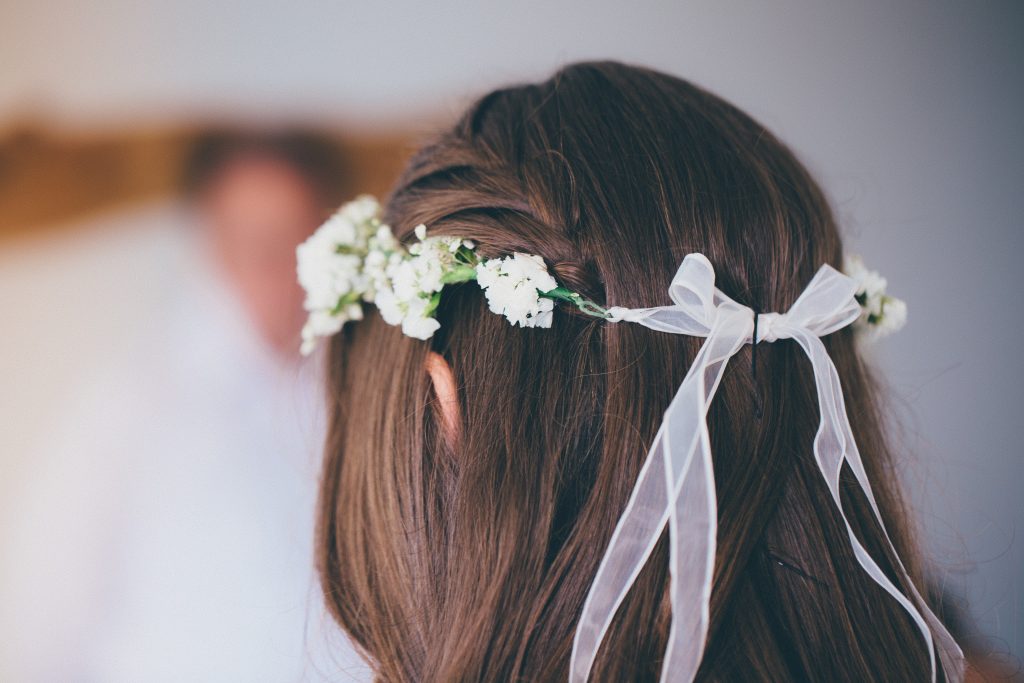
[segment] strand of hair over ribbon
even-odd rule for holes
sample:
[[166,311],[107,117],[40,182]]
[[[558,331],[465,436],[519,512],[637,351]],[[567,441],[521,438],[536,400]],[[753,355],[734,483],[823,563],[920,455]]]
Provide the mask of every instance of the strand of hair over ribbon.
[[[610,308],[608,320],[636,322],[654,330],[707,338],[669,406],[587,596],[574,639],[570,669],[570,683],[585,683],[616,612],[649,558],[667,524],[669,531],[672,622],[661,672],[662,683],[692,682],[699,668],[707,636],[717,530],[717,504],[706,416],[729,359],[745,344],[791,338],[801,346],[813,366],[821,420],[813,444],[814,456],[844,525],[855,556],[862,569],[910,615],[926,643],[931,663],[931,681],[937,680],[936,645],[947,682],[960,683],[963,679],[964,657],[958,645],[918,592],[897,554],[883,522],[850,427],[837,372],[820,338],[850,324],[859,314],[855,281],[824,264],[787,313],[758,315],[759,340],[752,339],[755,312],[729,298],[714,286],[714,269],[701,253],[686,256],[668,289],[674,305],[642,309]],[[909,599],[886,575],[856,537],[840,503],[839,476],[843,462],[848,464],[871,507],[901,579],[911,592]]]

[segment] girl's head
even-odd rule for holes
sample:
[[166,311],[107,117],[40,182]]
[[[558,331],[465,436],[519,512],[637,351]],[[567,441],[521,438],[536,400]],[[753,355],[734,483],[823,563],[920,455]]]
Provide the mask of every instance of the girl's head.
[[[559,307],[552,329],[520,329],[490,312],[478,286],[448,286],[437,315],[442,327],[428,342],[409,339],[368,308],[366,320],[346,327],[329,348],[331,418],[319,513],[319,566],[329,608],[387,681],[565,681],[576,623],[591,582],[662,417],[702,340],[658,333],[636,325],[615,325]],[[843,249],[825,196],[792,153],[747,114],[690,83],[652,71],[608,62],[569,66],[544,83],[495,91],[478,101],[455,126],[414,157],[386,206],[386,219],[404,239],[422,222],[434,233],[472,239],[483,257],[523,252],[542,256],[560,283],[596,302],[632,307],[664,305],[669,282],[686,253],[701,252],[715,265],[718,288],[756,311],[786,311],[823,262],[839,266]],[[700,676],[710,680],[917,680],[930,672],[924,645],[909,618],[858,566],[810,451],[819,418],[810,364],[794,342],[758,346],[757,377],[751,373],[750,345],[733,358],[708,416],[720,514],[709,636]],[[670,622],[664,537],[620,610],[597,657],[593,681],[657,680]],[[823,339],[840,375],[851,421],[886,522],[904,561],[914,556],[907,544],[872,388],[855,350],[853,332],[848,327]],[[865,499],[851,485],[844,505],[866,547],[891,565]]]

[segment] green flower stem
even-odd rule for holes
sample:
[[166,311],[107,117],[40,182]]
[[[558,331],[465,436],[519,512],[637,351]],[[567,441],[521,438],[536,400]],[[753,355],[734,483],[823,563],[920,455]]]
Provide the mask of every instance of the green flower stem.
[[585,299],[577,293],[563,287],[558,287],[546,292],[541,292],[540,295],[553,300],[566,302],[575,306],[583,313],[590,316],[607,319],[610,315],[607,310],[592,301]]
[[455,261],[474,267],[482,261],[473,249],[463,245],[458,248],[455,253]]
[[471,281],[476,279],[476,273],[475,266],[467,264],[460,264],[445,272],[442,277],[443,284],[453,284]]
[[349,293],[341,297],[331,312],[332,315],[339,315],[343,309],[350,305],[361,302],[361,294],[358,292],[349,292]]
[[429,300],[429,302],[424,312],[424,317],[429,317],[433,315],[437,308],[440,302],[441,298],[441,292],[439,291],[432,294]]

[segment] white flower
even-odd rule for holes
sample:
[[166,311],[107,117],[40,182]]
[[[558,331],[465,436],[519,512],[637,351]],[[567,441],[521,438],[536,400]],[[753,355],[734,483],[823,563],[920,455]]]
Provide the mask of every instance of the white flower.
[[404,334],[419,339],[429,339],[441,325],[433,316],[433,308],[430,303],[434,295],[444,288],[444,274],[456,265],[454,251],[449,248],[450,238],[425,236],[425,226],[418,226],[414,232],[422,240],[411,246],[406,258],[390,258],[384,270],[385,276],[377,290],[375,302],[385,322],[392,325],[401,325]]
[[334,216],[350,221],[353,225],[363,226],[380,220],[381,212],[381,206],[375,197],[368,195],[360,195],[353,200],[342,205],[342,206]]
[[[396,283],[395,288],[400,297],[407,298],[399,290],[413,289],[426,296],[442,290],[444,274],[457,265],[455,253],[462,240],[445,237],[425,237],[418,243],[411,246],[408,252],[413,256],[396,269]],[[457,243],[456,249],[452,249],[451,245],[453,241]],[[417,228],[417,236],[423,232]]]
[[376,293],[375,304],[383,319],[390,325],[400,325],[404,314],[403,310],[398,300],[391,289],[381,289]]
[[418,292],[427,295],[440,291],[443,286],[443,277],[447,264],[442,261],[435,250],[427,250],[411,260],[412,268],[415,278],[415,285]]
[[881,320],[879,323],[879,331],[888,334],[899,330],[905,325],[907,317],[907,307],[904,301],[894,297],[886,297],[884,302]]
[[429,300],[422,298],[417,298],[406,302],[405,312],[401,324],[403,334],[422,340],[429,339],[441,325],[427,310]]
[[858,282],[857,294],[865,294],[869,298],[876,298],[884,294],[888,282],[876,271],[871,270],[866,267],[861,257],[857,255],[850,255],[845,259],[843,272]]
[[402,330],[405,335],[422,340],[428,340],[441,325],[434,317],[408,316],[402,322]]
[[324,311],[314,311],[309,316],[301,332],[302,343],[300,351],[303,355],[307,355],[313,351],[317,342],[318,338],[334,334],[340,330],[345,321],[342,317],[333,315]]
[[404,260],[391,265],[387,270],[387,275],[390,282],[390,287],[398,301],[407,301],[416,297],[419,295],[419,289],[417,283],[417,276],[415,264],[412,260]]
[[366,290],[363,297],[364,301],[374,302],[378,291],[387,287],[387,269],[390,264],[399,261],[403,258],[403,248],[393,234],[389,226],[381,224],[374,235],[367,241],[367,253],[363,260],[362,267],[366,285]]
[[491,311],[505,316],[512,324],[524,327],[551,327],[554,302],[550,299],[541,297],[540,294],[557,288],[557,283],[540,257],[516,252],[512,256],[484,261],[476,267],[477,281],[484,290]]
[[298,279],[305,292],[304,309],[310,314],[302,333],[302,353],[307,354],[311,352],[318,338],[334,334],[349,320],[360,319],[362,315],[360,300],[372,300],[374,286],[379,275],[377,271],[367,273],[364,269],[369,249],[383,250],[394,245],[388,239],[391,230],[379,222],[380,206],[373,197],[363,196],[345,204],[296,249]]
[[865,310],[860,318],[855,322],[858,333],[865,341],[874,342],[902,328],[906,322],[907,310],[906,304],[902,300],[889,296],[882,296],[877,303],[877,307],[871,311]]
[[867,268],[859,256],[851,255],[845,259],[843,271],[857,282],[856,298],[861,307],[861,314],[856,323],[857,329],[870,340],[874,340],[901,329],[905,323],[907,314],[906,304],[901,300],[886,294],[887,280],[877,272]]
[[389,288],[378,291],[375,304],[385,322],[391,325],[400,326],[405,335],[420,339],[428,339],[440,327],[440,323],[432,316],[432,312],[428,311],[430,299],[413,290],[408,290],[403,292],[406,296],[399,296],[395,290]]
[[354,254],[338,253],[336,244],[329,234],[317,232],[305,242],[298,246],[296,251],[299,281],[306,293],[304,306],[307,311],[334,309],[340,298],[361,287],[361,258]]
[[320,234],[325,241],[329,241],[335,245],[355,246],[360,240],[360,231],[357,225],[339,211],[332,215],[317,229],[316,234]]
[[470,240],[465,240],[458,238],[445,238],[449,251],[453,253],[457,252],[460,248],[464,247],[471,250],[475,248],[475,243]]
[[306,293],[304,307],[310,315],[302,331],[302,353],[310,353],[318,339],[337,333],[347,321],[363,318],[362,303],[374,302],[386,324],[401,326],[404,335],[428,340],[441,326],[434,316],[445,284],[467,282],[476,278],[484,290],[491,310],[504,315],[511,323],[526,327],[551,327],[555,302],[540,295],[559,286],[539,257],[520,253],[483,263],[473,254],[475,242],[452,236],[430,236],[424,223],[413,228],[416,241],[406,249],[395,237],[390,227],[381,221],[381,207],[373,197],[362,196],[344,205],[297,249],[298,277]]

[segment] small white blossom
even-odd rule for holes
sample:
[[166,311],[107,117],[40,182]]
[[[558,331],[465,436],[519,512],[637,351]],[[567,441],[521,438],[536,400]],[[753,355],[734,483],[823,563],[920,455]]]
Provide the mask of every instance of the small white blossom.
[[381,224],[377,229],[376,233],[367,242],[367,252],[362,265],[366,286],[366,290],[363,297],[364,301],[374,302],[378,291],[387,287],[387,267],[393,262],[399,261],[403,257],[401,245],[394,236],[389,226]]
[[369,249],[381,250],[398,245],[393,240],[389,241],[390,229],[380,223],[380,206],[373,197],[363,196],[345,204],[296,249],[298,279],[305,292],[304,309],[310,314],[302,332],[302,353],[307,354],[312,351],[318,338],[333,335],[349,320],[361,319],[362,315],[361,300],[372,300],[375,282],[380,273],[365,270]]
[[336,215],[342,216],[357,224],[365,223],[379,218],[380,214],[380,205],[377,199],[371,195],[366,194],[358,196],[342,205],[339,209]]
[[441,325],[427,310],[429,301],[421,297],[406,302],[406,309],[401,324],[403,334],[412,337],[423,340],[429,339]]
[[404,315],[404,311],[402,306],[392,290],[388,288],[377,291],[375,304],[383,319],[390,325],[400,325]]
[[392,292],[399,301],[406,301],[419,296],[418,278],[415,263],[411,260],[405,260],[389,266],[387,270],[387,275],[390,282]]
[[904,301],[893,297],[886,297],[883,307],[882,316],[879,326],[879,330],[886,334],[897,331],[905,325],[907,317],[907,307]]
[[[435,294],[443,290],[445,274],[458,265],[454,253],[463,244],[462,240],[445,237],[426,237],[426,226],[420,225],[414,231],[420,242],[411,245],[405,258],[390,258],[384,268],[384,277],[377,288],[375,302],[385,322],[394,325],[401,325],[405,335],[420,339],[429,339],[441,325],[433,316],[433,308],[430,304]],[[378,265],[374,258],[374,268]],[[453,241],[457,246],[452,248]]]
[[[312,352],[319,338],[332,335],[340,330],[346,319],[340,316],[333,315],[325,311],[313,311],[309,316],[301,331],[302,345],[300,350],[303,355],[307,355]],[[357,317],[361,317],[361,311]],[[358,319],[354,317],[350,319]]]
[[302,353],[310,353],[319,339],[339,332],[347,321],[363,318],[362,303],[374,302],[386,324],[401,326],[404,335],[428,340],[441,326],[434,316],[445,284],[465,282],[475,279],[484,290],[490,309],[505,316],[511,323],[525,327],[551,327],[555,301],[540,295],[558,287],[541,258],[521,253],[481,263],[473,253],[475,242],[452,236],[430,236],[424,223],[413,228],[416,242],[405,248],[395,237],[390,227],[381,221],[381,208],[374,198],[365,195],[344,205],[297,249],[298,277],[306,293],[304,307],[310,315],[302,331]]
[[856,296],[862,310],[860,316],[855,323],[859,331],[870,340],[874,340],[901,329],[906,322],[907,310],[906,304],[901,300],[886,294],[887,280],[877,272],[867,268],[859,256],[851,255],[846,258],[843,269],[844,273],[854,279],[858,286]]
[[412,316],[406,316],[402,322],[402,329],[404,335],[423,340],[428,340],[441,325],[434,317]]
[[330,309],[334,307],[340,298],[351,291],[358,283],[360,264],[359,257],[348,254],[338,254],[337,246],[330,234],[318,231],[305,242],[297,247],[298,280],[306,292],[304,308],[308,311]]
[[477,281],[484,290],[491,311],[505,316],[512,324],[524,327],[550,327],[554,302],[539,295],[557,288],[557,283],[540,257],[516,252],[512,256],[484,261],[476,267]]
[[858,282],[858,294],[864,294],[869,298],[876,298],[884,294],[887,286],[887,280],[876,271],[871,270],[866,267],[861,257],[857,255],[850,255],[845,260],[843,269],[844,273]]
[[465,240],[458,238],[446,238],[449,251],[453,253],[457,252],[460,248],[464,247],[468,249],[472,249],[475,247],[475,243],[470,240]]

